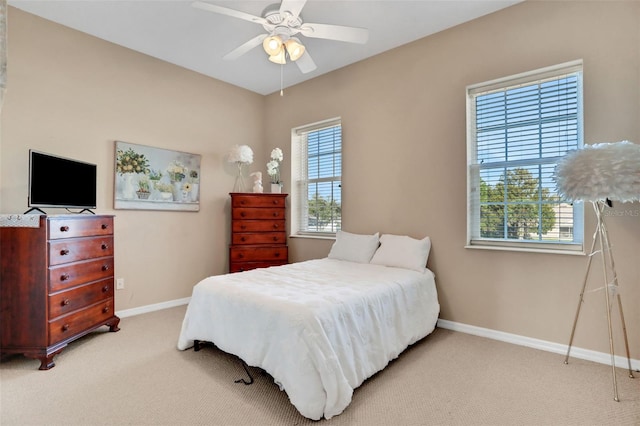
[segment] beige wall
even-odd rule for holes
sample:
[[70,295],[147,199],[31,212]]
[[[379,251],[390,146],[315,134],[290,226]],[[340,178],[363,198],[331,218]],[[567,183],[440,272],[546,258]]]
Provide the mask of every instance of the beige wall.
[[[2,188],[0,211],[4,213],[24,212],[27,208],[28,152],[30,148],[98,164],[98,213],[115,214],[116,276],[125,278],[126,288],[116,293],[116,307],[121,310],[188,297],[194,284],[206,276],[227,271],[228,217],[228,193],[233,189],[235,177],[224,158],[233,144],[251,144],[258,158],[262,158],[264,97],[43,20],[14,8],[9,8],[9,48],[8,87],[2,112],[1,182]],[[199,212],[181,212],[113,210],[114,140],[202,154],[201,204]],[[61,213],[47,208],[47,213]]]
[[[579,256],[502,252],[464,249],[466,230],[466,193],[465,86],[582,57],[584,61],[586,143],[627,139],[640,141],[640,2],[526,2],[285,90],[285,95],[259,96],[47,22],[10,8],[9,45],[9,87],[2,113],[1,212],[20,212],[26,209],[27,149],[34,148],[99,163],[99,213],[116,213],[117,234],[116,275],[127,279],[127,290],[117,292],[118,310],[190,296],[192,285],[204,276],[226,272],[228,233],[228,194],[234,179],[222,157],[234,143],[249,143],[256,151],[256,171],[264,163],[270,149],[278,145],[285,150],[285,182],[290,185],[288,169],[290,128],[341,115],[344,141],[343,226],[346,231],[394,233],[433,237],[429,266],[435,270],[444,319],[566,344],[587,259]],[[113,140],[119,140],[203,154],[203,199],[200,213],[182,213],[112,210]],[[634,359],[640,359],[640,341],[636,324],[640,324],[640,216],[608,217]],[[608,352],[602,292],[588,293],[575,343],[579,347]],[[326,256],[332,241],[290,239],[292,261]],[[616,206],[615,212],[640,212],[639,203]],[[601,270],[592,272],[591,288],[601,287]],[[595,222],[588,210],[586,232],[589,240]]]
[[[640,2],[526,2],[380,55],[286,90],[284,97],[269,95],[266,107],[267,141],[285,145],[292,127],[336,116],[343,118],[343,230],[355,232],[408,234],[419,239],[428,234],[434,242],[428,266],[435,270],[444,319],[555,342],[567,344],[587,259],[583,256],[507,252],[466,249],[466,149],[465,86],[576,59],[584,59],[585,142],[590,143],[628,139],[640,143]],[[615,205],[618,214],[630,209],[635,216],[607,217],[631,340],[632,358],[640,359],[640,284],[640,204]],[[574,344],[581,347],[609,352],[602,291],[587,294]],[[290,239],[293,261],[325,256],[331,242],[312,240]],[[603,286],[601,269],[597,268],[591,273],[590,290]],[[586,232],[589,245],[594,228],[593,211],[587,208]],[[623,353],[623,347],[617,344],[616,353]]]

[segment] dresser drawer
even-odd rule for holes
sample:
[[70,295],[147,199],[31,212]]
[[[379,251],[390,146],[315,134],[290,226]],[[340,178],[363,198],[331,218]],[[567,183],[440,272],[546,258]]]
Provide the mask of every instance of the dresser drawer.
[[88,307],[84,309],[65,316],[61,317],[49,322],[49,346],[75,335],[93,327],[99,323],[105,321],[114,316],[114,308],[113,299],[111,298],[104,301]]
[[245,246],[232,246],[230,249],[230,259],[235,262],[239,261],[246,262],[253,261],[288,260],[288,250],[287,246],[281,247]]
[[265,232],[263,233],[234,233],[232,236],[232,244],[237,245],[267,244],[286,244],[286,234],[283,232]]
[[274,266],[278,266],[283,265],[287,263],[284,259],[283,261],[271,261],[249,262],[231,262],[229,271],[230,273],[246,271],[258,268],[264,268]]
[[49,242],[49,261],[50,265],[55,265],[101,257],[113,256],[113,236],[100,236],[96,237],[56,240]]
[[251,219],[268,220],[266,219],[275,220],[285,220],[285,210],[280,208],[233,208],[232,219],[238,220],[239,219]]
[[55,239],[79,237],[103,235],[109,235],[113,234],[113,217],[104,217],[92,217],[80,218],[76,217],[70,218],[53,218],[49,219],[49,239]]
[[234,194],[232,198],[232,208],[245,207],[277,207],[284,208],[285,204],[285,196],[270,196],[267,194],[261,194],[260,196],[250,195],[238,195]]
[[54,319],[57,317],[96,303],[106,299],[110,299],[114,297],[113,283],[113,279],[108,279],[96,282],[51,295],[49,298],[49,318]]
[[258,232],[281,231],[285,232],[285,220],[234,220],[232,223],[232,229],[233,233],[240,232]]
[[49,268],[49,292],[56,292],[84,283],[106,278],[113,276],[114,262],[113,256],[99,259],[77,262]]

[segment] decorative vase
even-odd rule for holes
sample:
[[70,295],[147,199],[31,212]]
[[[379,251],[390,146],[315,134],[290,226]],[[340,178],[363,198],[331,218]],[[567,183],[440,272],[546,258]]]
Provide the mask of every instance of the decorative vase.
[[122,198],[125,199],[130,200],[135,198],[135,194],[134,177],[134,173],[123,173]]
[[282,185],[278,183],[271,183],[271,193],[275,193],[279,194],[282,193]]
[[179,202],[183,200],[182,191],[183,193],[182,188],[183,186],[181,181],[176,181],[178,182],[172,182],[173,198],[173,200]]
[[192,183],[191,186],[191,190],[190,195],[192,203],[193,202],[197,202],[199,197],[199,183]]

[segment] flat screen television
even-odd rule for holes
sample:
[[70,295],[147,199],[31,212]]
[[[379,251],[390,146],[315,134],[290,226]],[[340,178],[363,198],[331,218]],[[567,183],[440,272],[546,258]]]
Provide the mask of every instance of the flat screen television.
[[34,209],[43,207],[58,208],[76,208],[84,210],[95,209],[97,201],[97,165],[41,152],[29,150],[29,185],[28,206]]

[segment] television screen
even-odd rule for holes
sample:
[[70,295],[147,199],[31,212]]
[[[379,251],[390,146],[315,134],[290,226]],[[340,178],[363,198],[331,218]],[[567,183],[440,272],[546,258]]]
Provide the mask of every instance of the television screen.
[[61,157],[36,151],[30,149],[29,176],[29,194],[28,203],[29,207],[47,207],[80,208],[87,209],[96,208],[97,190],[97,165]]

